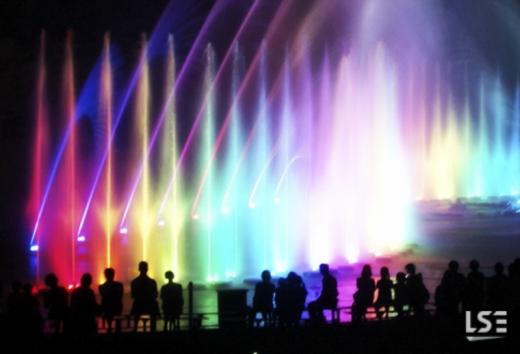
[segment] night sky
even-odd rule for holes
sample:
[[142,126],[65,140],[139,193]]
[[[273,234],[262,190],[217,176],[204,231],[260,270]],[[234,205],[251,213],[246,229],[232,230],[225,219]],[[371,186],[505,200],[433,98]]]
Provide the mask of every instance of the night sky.
[[[77,91],[88,75],[100,53],[104,32],[110,31],[113,43],[117,43],[119,50],[129,58],[128,65],[133,65],[138,52],[141,32],[150,33],[167,5],[168,0],[87,0],[83,1],[63,0],[2,0],[0,4],[0,193],[0,279],[6,279],[27,274],[28,263],[27,236],[23,220],[29,182],[31,145],[37,56],[40,31],[45,28],[47,37],[47,64],[49,68],[48,82],[59,81],[61,64],[63,60],[63,44],[67,30],[73,29]],[[475,58],[501,70],[506,83],[515,83],[520,74],[520,22],[520,0],[495,1],[491,0],[439,0],[445,21],[443,30],[448,49],[448,59],[457,62]],[[174,0],[179,18],[172,22],[176,26],[170,30],[176,35],[176,50],[181,62],[213,5],[214,0]],[[58,100],[55,94],[60,90],[49,89],[49,101]],[[220,36],[231,38],[233,33],[224,28]],[[337,30],[339,23],[331,20],[329,31]],[[251,1],[244,1],[239,6],[247,6]],[[359,0],[351,0],[354,9]],[[301,1],[302,8],[311,1]],[[278,0],[266,0],[275,4]]]

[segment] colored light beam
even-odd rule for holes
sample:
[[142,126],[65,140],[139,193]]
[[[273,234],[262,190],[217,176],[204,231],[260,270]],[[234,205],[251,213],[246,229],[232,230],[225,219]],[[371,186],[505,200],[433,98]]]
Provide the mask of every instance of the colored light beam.
[[106,259],[105,263],[107,268],[111,266],[111,237],[113,229],[112,212],[112,193],[113,195],[112,183],[113,155],[111,138],[112,126],[112,96],[113,92],[112,83],[112,73],[110,53],[110,36],[107,32],[104,37],[101,72],[100,89],[100,107],[101,117],[106,129],[105,144],[105,149],[107,152],[107,157],[105,177],[105,182],[104,225],[104,229],[106,249]]

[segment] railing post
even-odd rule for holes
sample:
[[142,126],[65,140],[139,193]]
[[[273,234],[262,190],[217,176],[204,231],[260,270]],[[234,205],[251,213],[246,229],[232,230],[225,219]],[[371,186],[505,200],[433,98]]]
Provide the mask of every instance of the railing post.
[[190,330],[193,329],[193,283],[190,281],[188,284],[188,327]]

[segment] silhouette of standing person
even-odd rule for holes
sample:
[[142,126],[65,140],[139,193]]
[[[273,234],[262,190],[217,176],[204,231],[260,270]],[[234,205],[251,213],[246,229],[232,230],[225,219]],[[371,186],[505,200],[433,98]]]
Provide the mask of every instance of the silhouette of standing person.
[[131,283],[131,296],[133,300],[133,304],[131,313],[134,317],[134,331],[137,331],[139,321],[142,315],[150,315],[150,327],[151,331],[156,331],[156,321],[159,310],[157,299],[158,293],[156,281],[147,276],[148,268],[148,262],[141,261],[138,266],[139,274]]
[[32,339],[37,338],[42,334],[43,330],[43,319],[40,310],[39,302],[37,298],[33,293],[33,284],[28,283],[23,286],[23,291],[22,295],[20,299],[20,320],[24,327],[25,333],[28,337]]
[[53,273],[49,273],[45,278],[45,283],[48,288],[43,291],[43,302],[48,311],[47,317],[50,322],[55,333],[63,332],[67,324],[69,312],[68,305],[68,291],[63,287],[58,285],[58,277]]
[[91,335],[97,333],[97,321],[96,323],[97,305],[94,292],[91,288],[92,280],[92,276],[88,273],[84,273],[81,278],[80,286],[73,290],[71,296],[71,317],[73,328],[75,333],[81,335]]
[[410,305],[408,290],[406,284],[406,275],[402,272],[398,272],[396,275],[396,282],[394,286],[394,300],[393,304],[396,312],[397,312],[398,317],[402,317],[405,314],[404,307]]
[[173,282],[174,274],[171,270],[165,273],[165,277],[168,281],[167,284],[163,285],[160,290],[160,297],[162,301],[162,307],[164,318],[164,331],[178,329],[178,324],[179,318],[182,313],[184,303],[182,285],[177,283]]
[[492,310],[505,310],[507,306],[508,286],[508,279],[504,272],[504,267],[501,262],[496,262],[494,269],[496,274],[488,278],[486,283],[487,287],[487,307]]
[[275,285],[271,282],[272,278],[269,270],[264,270],[261,274],[262,281],[258,282],[255,286],[255,290],[253,298],[252,320],[253,319],[259,311],[262,315],[265,326],[270,322],[270,317],[273,311],[273,296],[275,292]]
[[380,271],[380,280],[377,282],[376,287],[378,291],[378,296],[376,301],[374,305],[376,309],[378,318],[381,319],[384,314],[387,319],[388,317],[389,308],[392,304],[392,293],[393,283],[390,277],[389,269],[386,267],[382,267]]
[[112,322],[114,317],[121,315],[123,307],[123,303],[122,301],[124,290],[123,284],[114,280],[115,276],[115,270],[112,268],[105,268],[104,274],[106,281],[98,287],[101,298],[101,310],[104,322],[106,321],[108,329],[108,333],[112,333]]
[[406,278],[406,283],[407,291],[409,296],[411,309],[413,310],[415,316],[424,316],[425,306],[429,299],[430,295],[423,282],[422,274],[417,274],[415,265],[413,263],[409,263],[404,267],[407,273]]
[[464,291],[464,295],[463,304],[465,310],[473,311],[482,309],[484,303],[485,287],[485,278],[483,274],[479,271],[480,263],[476,260],[471,260],[469,265],[470,271],[467,276],[466,286]]
[[365,319],[368,307],[373,305],[375,286],[375,282],[372,277],[372,273],[371,266],[367,264],[363,266],[362,270],[361,275],[356,281],[357,291],[353,294],[354,299],[354,303],[352,307],[352,320],[355,322]]
[[519,263],[515,261],[508,266],[509,283],[508,286],[508,307],[514,314],[518,314],[520,307],[520,272]]
[[448,270],[443,274],[444,285],[446,288],[446,301],[447,309],[450,316],[456,316],[459,312],[459,305],[462,301],[462,297],[466,283],[466,278],[459,271],[459,263],[456,261],[451,261],[448,265]]
[[311,320],[319,322],[324,322],[323,309],[337,309],[338,297],[337,280],[330,272],[328,264],[320,264],[320,273],[322,276],[322,290],[320,296],[314,301],[308,304],[309,315]]

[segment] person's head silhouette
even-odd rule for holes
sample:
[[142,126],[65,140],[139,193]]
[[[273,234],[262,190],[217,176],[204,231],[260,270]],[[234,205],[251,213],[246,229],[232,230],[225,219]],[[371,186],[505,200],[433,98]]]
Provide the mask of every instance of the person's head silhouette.
[[320,274],[324,276],[329,274],[329,265],[327,264],[320,264],[319,268]]
[[104,275],[107,281],[113,281],[115,277],[115,270],[112,268],[106,268],[104,271]]
[[369,264],[365,264],[362,269],[361,276],[363,278],[370,278],[372,277],[372,273],[371,266]]
[[455,273],[458,272],[459,267],[459,263],[457,261],[453,260],[449,262],[448,267],[450,271]]
[[264,270],[261,274],[262,281],[268,283],[270,282],[272,278],[269,270]]
[[474,259],[470,261],[469,266],[471,270],[471,271],[475,272],[479,270],[480,265],[478,261]]
[[53,273],[48,273],[50,274],[47,274],[44,280],[46,285],[50,288],[55,288],[58,284],[58,280],[57,276]]
[[172,282],[174,278],[174,274],[171,270],[165,272],[165,278],[169,281],[167,282]]
[[90,273],[84,273],[81,278],[81,286],[84,287],[90,287],[90,286],[92,283],[92,277]]
[[141,275],[146,275],[148,271],[148,263],[144,261],[140,261],[142,262],[139,262],[138,269]]
[[384,266],[380,269],[380,275],[382,279],[389,279],[390,276],[388,267]]
[[416,268],[414,264],[412,263],[408,263],[405,267],[405,269],[407,273],[407,274],[414,275],[416,271]]

